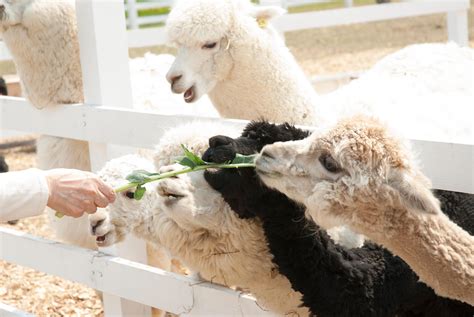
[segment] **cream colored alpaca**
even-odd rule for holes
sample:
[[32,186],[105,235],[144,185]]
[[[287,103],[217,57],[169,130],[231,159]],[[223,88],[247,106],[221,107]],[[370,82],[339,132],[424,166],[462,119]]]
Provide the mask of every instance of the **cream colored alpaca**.
[[[292,290],[289,281],[279,273],[272,260],[261,225],[255,220],[245,220],[238,218],[225,202],[220,194],[212,189],[205,180],[202,173],[192,173],[178,177],[147,185],[147,192],[141,202],[129,198],[124,194],[118,196],[116,202],[105,209],[90,216],[92,234],[96,235],[99,246],[108,246],[120,241],[129,233],[166,248],[172,256],[180,260],[194,272],[209,281],[228,286],[234,286],[254,295],[262,306],[275,312],[292,316],[308,316],[308,308],[300,308],[301,294]],[[187,135],[194,152],[201,153],[208,147],[207,138],[217,131],[206,131],[210,135],[202,137],[193,136],[190,132],[191,125],[186,129],[182,129],[182,135],[171,133],[162,138],[156,157],[156,165],[168,164],[182,152],[177,139],[183,140]],[[153,164],[146,159],[130,155],[110,161],[100,173],[106,182],[114,186],[123,184],[125,176],[132,170],[142,169],[153,170]],[[235,136],[239,133],[223,126],[218,131]],[[169,166],[161,171],[177,168],[176,166]],[[168,146],[174,143],[176,152],[172,154],[172,146]],[[164,161],[164,157],[169,157],[168,162]],[[165,149],[166,156],[160,150]],[[193,125],[195,131],[199,126]]]
[[335,223],[344,223],[386,247],[405,260],[424,282],[433,287],[437,294],[474,305],[474,237],[455,224],[441,212],[439,202],[431,192],[431,184],[415,164],[406,145],[392,135],[378,121],[363,117],[356,117],[341,122],[328,131],[315,133],[306,140],[269,145],[265,147],[257,161],[257,170],[262,180],[268,185],[284,193],[307,206],[309,215],[316,220],[333,217]]
[[316,106],[320,102],[311,84],[282,39],[268,21],[284,13],[282,8],[275,6],[255,6],[248,0],[178,0],[173,8],[166,23],[166,29],[170,42],[178,47],[177,57],[167,76],[173,92],[182,94],[186,102],[195,102],[206,93],[222,117],[254,120],[262,118],[278,122],[287,121],[300,124],[312,124],[321,119],[316,113]]

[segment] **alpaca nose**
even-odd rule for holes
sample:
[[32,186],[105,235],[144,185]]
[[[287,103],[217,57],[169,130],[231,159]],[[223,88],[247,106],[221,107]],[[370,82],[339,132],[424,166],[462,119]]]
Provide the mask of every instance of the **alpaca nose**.
[[261,154],[261,156],[269,159],[275,159],[274,155],[270,152],[268,148],[264,148]]
[[104,221],[105,220],[100,220],[94,223],[91,223],[91,229],[90,227],[92,235],[95,235],[96,234],[96,230]]
[[175,82],[176,82],[182,78],[182,75],[172,75],[174,76],[170,76],[169,83],[170,81],[171,86],[174,86]]

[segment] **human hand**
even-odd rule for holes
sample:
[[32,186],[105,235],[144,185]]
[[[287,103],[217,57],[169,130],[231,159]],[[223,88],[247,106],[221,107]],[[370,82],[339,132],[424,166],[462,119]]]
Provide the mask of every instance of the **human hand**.
[[71,169],[53,169],[44,172],[45,174],[49,189],[49,196],[47,204],[50,208],[69,216],[77,218],[81,216],[85,213],[94,213],[97,209],[97,207],[104,208],[115,200],[115,194],[113,189],[102,181],[98,176],[92,173]]

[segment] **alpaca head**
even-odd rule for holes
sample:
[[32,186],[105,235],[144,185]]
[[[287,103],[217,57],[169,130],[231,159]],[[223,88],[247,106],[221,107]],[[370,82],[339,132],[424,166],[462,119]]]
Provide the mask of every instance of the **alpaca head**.
[[166,30],[170,42],[179,48],[175,61],[168,73],[167,78],[171,85],[172,91],[179,94],[184,93],[184,100],[189,103],[197,100],[203,95],[213,90],[217,83],[226,79],[230,74],[234,65],[232,53],[238,41],[245,41],[243,29],[253,33],[272,32],[270,27],[261,25],[268,20],[280,14],[285,11],[278,7],[256,7],[247,0],[180,0],[172,10],[166,24]]
[[[173,222],[183,230],[190,232],[197,231],[206,232],[213,236],[218,236],[222,233],[228,232],[235,228],[235,222],[239,220],[235,214],[225,202],[221,195],[210,187],[203,176],[203,172],[193,172],[188,174],[184,174],[171,178],[160,181],[157,187],[158,197],[156,209],[161,211]],[[166,172],[183,169],[182,166],[176,164],[161,168],[159,172]]]
[[397,213],[417,211],[424,213],[436,213],[440,211],[439,202],[430,191],[431,185],[427,178],[421,173],[411,158],[409,150],[396,138],[392,136],[384,126],[374,119],[363,117],[356,117],[341,121],[336,126],[324,131],[314,132],[309,138],[299,141],[273,144],[265,147],[257,161],[257,170],[261,178],[267,185],[275,188],[307,206],[309,215],[317,221],[327,217],[333,217],[335,222],[371,224],[375,228],[378,221],[381,226],[386,226],[386,222],[396,221]]
[[25,10],[28,6],[33,0],[0,0],[0,25],[1,29],[2,29],[22,23],[23,14]]
[[[135,200],[133,197],[134,190],[118,193],[114,203],[103,209],[99,209],[96,213],[89,216],[91,234],[95,236],[98,246],[109,246],[123,240],[128,233],[132,231],[135,227],[141,224],[148,215],[147,211],[151,210],[156,196],[156,183],[146,184],[147,191],[141,200]],[[107,184],[115,188],[123,185],[127,183],[126,178],[133,170],[144,170],[153,171],[154,167],[151,162],[137,155],[127,155],[110,161],[97,173]]]

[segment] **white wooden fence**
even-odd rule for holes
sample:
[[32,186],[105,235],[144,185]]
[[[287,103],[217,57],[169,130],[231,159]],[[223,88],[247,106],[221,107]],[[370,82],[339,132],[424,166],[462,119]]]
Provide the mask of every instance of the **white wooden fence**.
[[[97,170],[108,160],[119,153],[127,152],[132,147],[151,148],[166,129],[196,119],[188,116],[167,116],[132,110],[129,77],[127,47],[145,43],[156,45],[161,42],[161,37],[147,38],[151,33],[136,31],[125,32],[124,6],[122,0],[97,1],[93,0],[76,0],[84,82],[85,104],[68,106],[53,110],[37,110],[22,98],[0,97],[0,129],[16,130],[84,140],[89,141],[93,169]],[[111,255],[62,244],[0,227],[0,259],[75,281],[104,292],[104,307],[106,316],[150,316],[149,305],[184,316],[199,315],[237,315],[260,316],[271,315],[259,307],[252,298],[235,291],[170,273],[138,263],[146,263],[144,242],[133,239],[107,251]],[[424,171],[432,180],[435,187],[445,189],[474,193],[473,174],[474,145],[451,144],[419,140],[413,140],[424,164]],[[450,12],[466,11],[466,2],[436,7],[430,11],[442,10]],[[229,124],[243,127],[245,122],[237,120],[221,120]],[[409,12],[423,14],[423,6],[415,6]],[[358,11],[350,11],[351,20],[360,20]],[[5,309],[0,306],[0,313],[19,315]],[[295,28],[283,21],[283,28]],[[313,27],[307,20],[302,27]],[[221,121],[214,118],[206,118],[210,122]]]
[[[468,22],[467,18],[470,5],[469,0],[429,1],[420,0],[398,3],[389,3],[382,5],[370,5],[357,7],[289,14],[287,14],[275,20],[274,24],[280,32],[285,32],[350,24],[379,21],[435,14],[446,14],[447,24],[447,37],[449,41],[453,41],[462,46],[468,46]],[[153,28],[137,30],[130,30],[128,39],[129,47],[140,47],[162,45],[166,43],[166,38],[163,27],[158,28]]]
[[[467,18],[470,5],[469,0],[417,0],[400,3],[389,3],[382,5],[370,5],[358,7],[290,14],[288,14],[276,20],[275,25],[279,31],[285,32],[327,27],[349,24],[379,21],[425,15],[436,14],[446,14],[447,24],[447,37],[449,41],[453,41],[462,46],[468,46],[468,22]],[[163,45],[167,42],[163,27],[150,28],[146,29],[138,29],[132,26],[141,22],[129,22],[131,29],[128,33],[128,44],[130,48]],[[137,3],[131,1],[127,3],[129,11],[136,15],[136,9],[152,5],[155,6],[155,3]],[[5,60],[10,60],[11,57],[3,43],[0,44],[0,61]],[[163,0],[160,2],[168,4],[172,0]],[[160,21],[164,21],[166,16],[160,17]]]
[[[139,10],[156,9],[166,9],[171,7],[173,3],[173,0],[146,0],[138,2],[137,0],[126,0],[127,20],[127,24],[130,29],[136,29],[143,25],[162,23],[166,20],[168,14],[159,14],[147,16],[139,16]],[[321,3],[334,1],[332,0],[261,0],[258,2],[262,5],[279,5],[286,9],[303,5],[308,4]],[[352,6],[354,0],[343,0],[346,7]]]

